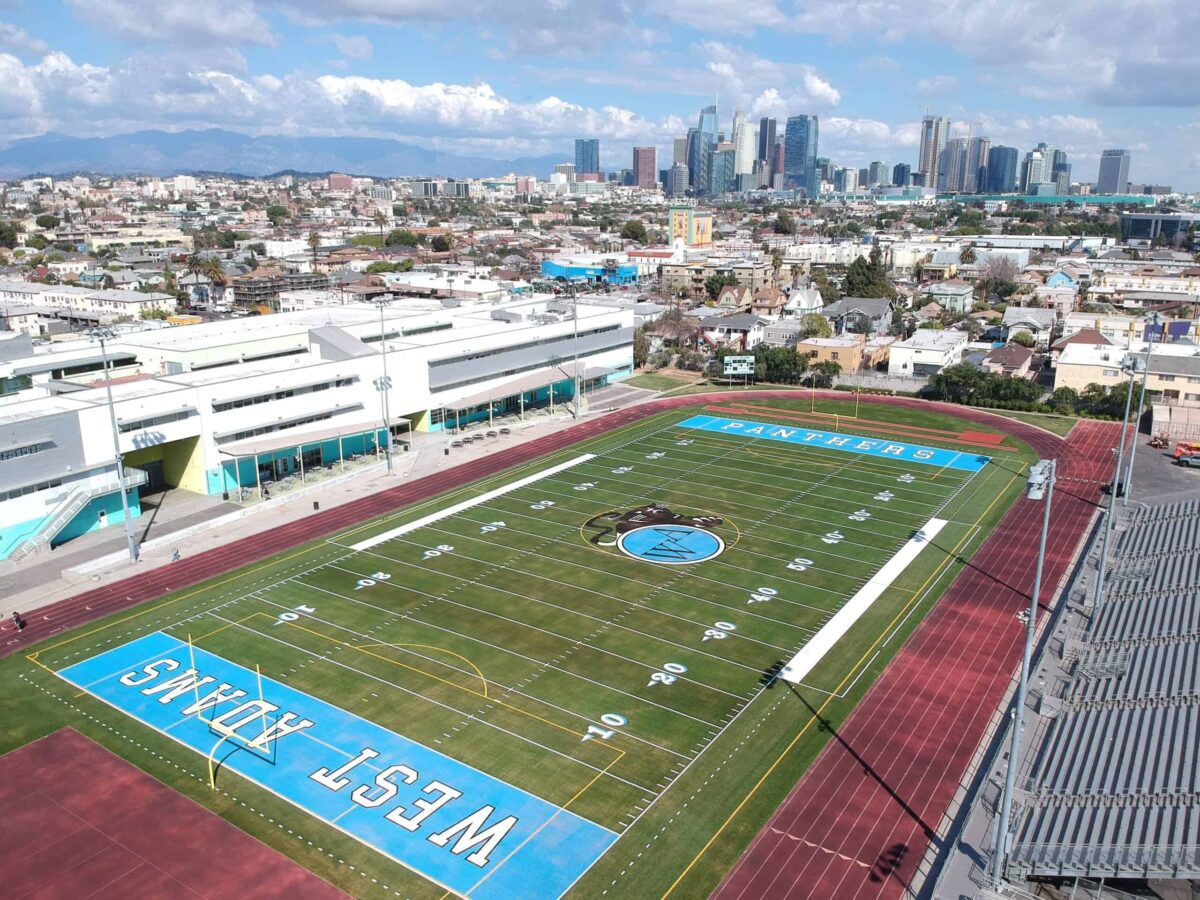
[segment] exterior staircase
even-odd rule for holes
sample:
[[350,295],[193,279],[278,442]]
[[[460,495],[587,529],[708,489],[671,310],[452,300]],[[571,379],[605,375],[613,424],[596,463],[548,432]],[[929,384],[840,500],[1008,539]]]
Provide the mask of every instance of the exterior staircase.
[[[94,499],[117,491],[118,487],[115,478],[107,483],[81,486],[68,493],[50,515],[45,519],[35,532],[28,537],[9,554],[6,561],[16,563],[46,547]],[[125,471],[125,489],[133,489],[148,482],[148,475],[140,469],[127,467]]]

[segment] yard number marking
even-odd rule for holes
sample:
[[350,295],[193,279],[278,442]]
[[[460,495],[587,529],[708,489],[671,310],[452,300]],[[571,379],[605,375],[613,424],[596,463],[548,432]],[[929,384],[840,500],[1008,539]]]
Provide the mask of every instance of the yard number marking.
[[551,500],[542,500],[530,505],[530,508],[537,511],[542,511],[555,505],[555,502]]
[[694,441],[690,439],[684,439],[676,442],[676,446],[683,447],[693,445]]
[[646,455],[646,459],[654,460],[662,458],[668,455],[664,452],[658,451]]
[[750,598],[747,602],[748,604],[761,603],[767,602],[779,594],[776,589],[765,587],[760,587],[756,591],[751,593]]
[[283,623],[296,621],[301,617],[297,613],[311,614],[316,612],[315,608],[304,605],[300,605],[292,608],[297,612],[284,612],[279,614],[276,618],[274,625],[283,624]]
[[836,544],[841,542],[845,538],[839,531],[835,530],[830,532],[829,532],[821,539],[824,543],[831,544]]
[[441,544],[433,548],[425,550],[422,556],[422,560],[428,560],[453,551],[454,547],[447,544]]
[[574,490],[579,491],[587,491],[593,488],[599,486],[594,482],[586,482],[574,486]]
[[622,467],[615,468],[611,470],[612,474],[617,475],[622,475],[627,474],[634,471],[634,467],[630,466],[620,466]]
[[882,491],[874,496],[874,499],[884,502],[888,502],[896,496],[890,491]]
[[480,532],[482,534],[493,533],[502,528],[507,527],[505,522],[501,521],[495,521],[482,526],[481,525]]
[[597,725],[589,725],[586,734],[582,737],[581,742],[597,737],[603,740],[608,740],[613,737],[616,732],[612,729],[626,725],[628,721],[626,717],[616,713],[606,713],[600,717],[600,722],[611,727],[603,728]]
[[814,564],[812,559],[798,557],[786,566],[789,570],[801,572],[807,571],[808,568]]
[[722,640],[728,637],[730,632],[734,632],[737,628],[736,624],[728,622],[719,621],[714,623],[714,627],[705,630],[702,641],[707,641],[711,639],[718,640]]
[[914,475],[907,473],[898,478],[897,481],[903,483],[908,484],[914,482],[916,479]]
[[370,576],[359,579],[354,588],[355,591],[376,585],[380,581],[386,581],[392,577],[391,573],[381,572],[376,572]]
[[686,673],[687,667],[681,664],[672,662],[669,662],[662,665],[662,671],[658,671],[652,674],[649,682],[648,687],[658,684],[669,685],[675,683],[679,675]]
[[871,517],[871,513],[864,509],[860,509],[848,516],[849,520],[857,522],[863,522]]

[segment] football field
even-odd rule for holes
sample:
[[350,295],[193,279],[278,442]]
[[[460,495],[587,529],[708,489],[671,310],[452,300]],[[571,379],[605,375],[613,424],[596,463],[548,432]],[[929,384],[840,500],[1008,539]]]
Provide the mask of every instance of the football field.
[[[151,605],[41,647],[20,677],[104,726],[118,752],[142,764],[127,735],[204,803],[256,805],[267,842],[357,893],[408,896],[539,897],[661,894],[692,868],[729,812],[793,741],[807,708],[831,697],[850,707],[1011,500],[1029,457],[1010,440],[956,440],[950,417],[929,418],[943,427],[888,435],[889,422],[830,418],[827,424],[798,423],[787,403],[755,411],[697,408],[668,412]],[[791,784],[780,783],[763,800],[778,799]],[[338,868],[348,865],[360,878],[347,883]],[[777,711],[789,696],[800,710]],[[740,832],[723,835],[735,852]]]

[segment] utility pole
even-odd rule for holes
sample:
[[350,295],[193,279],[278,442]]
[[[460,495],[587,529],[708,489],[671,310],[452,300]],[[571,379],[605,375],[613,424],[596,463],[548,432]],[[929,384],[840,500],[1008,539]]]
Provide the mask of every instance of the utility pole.
[[380,312],[380,347],[381,353],[382,375],[377,384],[381,399],[381,411],[385,433],[385,442],[387,471],[389,475],[393,474],[392,443],[390,408],[389,399],[391,382],[387,372],[386,360],[387,350],[385,335],[384,311],[389,302],[386,295],[382,295],[375,300]]
[[[1144,372],[1140,394],[1131,453],[1126,473],[1125,487],[1122,499],[1122,506],[1127,508],[1132,478],[1139,431],[1137,426],[1143,409],[1149,373],[1149,368],[1153,344],[1153,330],[1148,330],[1146,338],[1147,343],[1144,364]],[[1160,325],[1161,315],[1153,310],[1147,318],[1147,324],[1153,329]],[[1163,339],[1165,343],[1166,326],[1163,325]]]
[[1122,366],[1130,375],[1127,391],[1127,398],[1124,415],[1122,421],[1121,436],[1106,514],[1100,562],[1093,599],[1093,606],[1098,607],[1102,600],[1111,537],[1115,522],[1115,510],[1119,492],[1124,490],[1121,480],[1122,467],[1127,433],[1127,426],[1131,405],[1134,379],[1141,361],[1130,355]]
[[997,819],[995,848],[992,860],[992,880],[997,883],[1003,878],[1008,850],[1009,820],[1018,766],[1021,737],[1032,657],[1053,493],[1056,477],[1056,460],[1044,458],[1031,468],[1027,483],[1027,497],[1035,501],[1044,499],[1043,518],[1033,586],[1027,618],[1024,650],[1016,698],[1014,702],[1009,757],[1005,783]]
[[106,342],[115,337],[115,332],[105,328],[95,328],[90,333],[91,339],[99,342],[101,351],[107,400],[118,483],[128,552],[131,564],[138,562],[138,549],[133,530],[128,499],[126,494],[125,471],[122,454],[120,449],[119,432],[111,386],[111,381],[106,346]]

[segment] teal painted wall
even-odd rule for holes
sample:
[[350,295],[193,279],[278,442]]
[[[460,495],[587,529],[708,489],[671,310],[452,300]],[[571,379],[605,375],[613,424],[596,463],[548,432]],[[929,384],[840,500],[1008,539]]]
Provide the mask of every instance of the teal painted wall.
[[[103,511],[106,515],[106,528],[121,524],[124,520],[120,497],[117,492],[93,499],[50,543],[55,548],[83,534],[101,529],[99,513]],[[127,494],[130,508],[130,518],[135,519],[141,516],[140,501],[136,491],[132,491]]]
[[[237,490],[241,487],[255,487],[257,483],[254,459],[250,458],[227,461],[220,466],[206,471],[207,492],[211,495]],[[384,439],[384,432],[382,428],[376,431],[342,437],[341,452],[347,458],[357,454],[374,454],[374,441]],[[306,452],[319,447],[325,464],[340,461],[338,439],[332,439],[327,441],[307,443],[303,445]],[[294,460],[296,449],[291,448],[259,455],[259,463],[265,467],[276,460],[290,460],[288,471],[300,471]]]
[[33,535],[44,520],[40,518],[6,527],[0,533],[0,559],[6,559],[16,548],[20,544],[29,537]]

